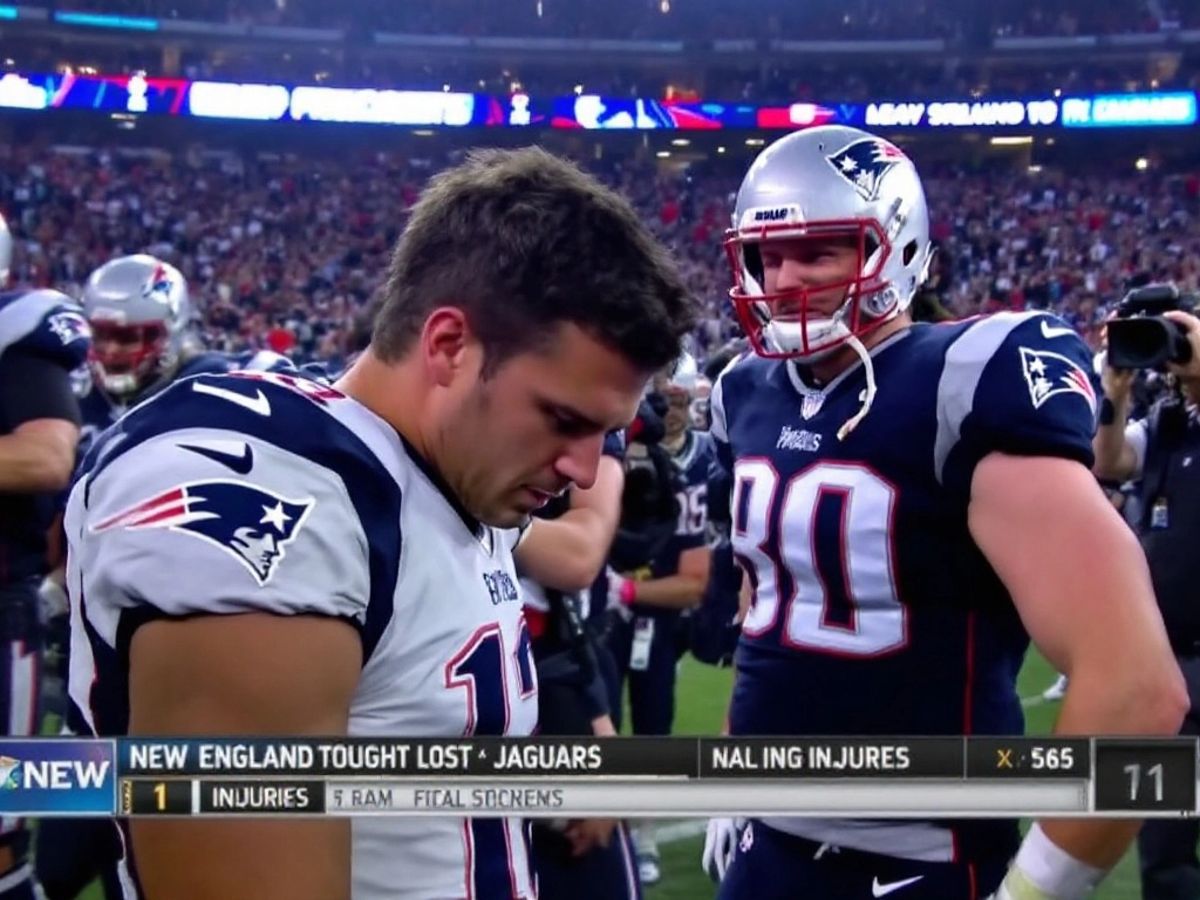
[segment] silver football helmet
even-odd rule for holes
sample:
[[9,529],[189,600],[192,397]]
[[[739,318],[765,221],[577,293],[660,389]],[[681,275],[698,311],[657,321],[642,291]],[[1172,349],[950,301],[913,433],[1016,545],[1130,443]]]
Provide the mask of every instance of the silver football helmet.
[[[762,356],[815,361],[850,340],[864,335],[906,309],[927,275],[931,257],[926,199],[915,166],[898,147],[864,131],[842,126],[824,126],[791,133],[760,153],[742,182],[725,245],[735,282],[730,294],[739,319],[755,351]],[[833,284],[819,284],[767,294],[764,282],[763,246],[770,241],[806,239],[843,240],[858,248],[858,267],[853,277]],[[823,296],[836,289],[845,294],[842,303],[830,316],[810,311],[810,296],[818,290]]]
[[91,364],[95,378],[108,393],[121,398],[130,397],[173,370],[179,364],[190,316],[187,282],[176,268],[150,255],[139,254],[114,259],[93,271],[83,289],[82,306],[93,331]]

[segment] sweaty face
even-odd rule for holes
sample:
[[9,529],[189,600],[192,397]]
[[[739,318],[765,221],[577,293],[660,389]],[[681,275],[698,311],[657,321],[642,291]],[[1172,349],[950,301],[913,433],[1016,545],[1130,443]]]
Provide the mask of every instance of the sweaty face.
[[618,353],[595,340],[574,325],[563,324],[546,348],[518,354],[503,362],[487,379],[480,379],[464,392],[463,401],[444,416],[441,440],[444,472],[467,510],[482,521],[500,527],[514,527],[522,523],[530,513],[573,484],[586,488],[594,482],[605,433],[624,426],[634,417],[647,377]]
[[[856,235],[790,238],[762,242],[759,247],[763,268],[763,285],[765,293],[772,294],[803,290],[807,292],[809,316],[823,318],[831,316],[846,300],[848,283],[859,275],[860,267],[860,237]],[[773,313],[776,318],[788,318],[801,316],[801,301],[798,297],[775,304]]]

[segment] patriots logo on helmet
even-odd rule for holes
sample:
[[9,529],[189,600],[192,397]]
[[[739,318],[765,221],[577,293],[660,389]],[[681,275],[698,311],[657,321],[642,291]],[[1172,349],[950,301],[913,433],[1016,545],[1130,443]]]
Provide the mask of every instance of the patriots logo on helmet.
[[57,336],[64,346],[68,345],[77,340],[89,338],[91,334],[91,330],[85,318],[79,313],[71,311],[62,311],[50,315],[47,319],[47,324],[51,331]]
[[1088,375],[1080,366],[1066,356],[1052,352],[1021,347],[1020,352],[1023,374],[1029,390],[1031,401],[1035,409],[1039,408],[1052,397],[1059,394],[1073,393],[1083,396],[1094,416],[1097,404],[1095,391]]
[[236,558],[253,576],[260,587],[268,584],[286,553],[286,546],[297,538],[315,504],[314,498],[290,499],[263,488],[236,480],[209,480],[186,483],[154,495],[92,526],[93,533],[118,528],[133,530],[164,528],[194,536],[213,544]]
[[850,183],[864,200],[871,201],[877,199],[881,181],[894,166],[907,158],[896,146],[877,138],[864,138],[855,141],[826,158],[837,173]]

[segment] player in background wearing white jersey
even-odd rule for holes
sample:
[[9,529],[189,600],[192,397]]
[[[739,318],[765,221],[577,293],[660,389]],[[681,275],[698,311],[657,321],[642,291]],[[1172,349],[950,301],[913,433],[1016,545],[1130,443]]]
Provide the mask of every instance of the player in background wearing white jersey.
[[[98,734],[437,736],[530,733],[536,725],[537,699],[511,549],[530,513],[568,487],[593,484],[605,433],[630,421],[649,375],[676,356],[694,315],[680,276],[628,203],[573,166],[536,148],[480,151],[430,180],[393,255],[370,347],[333,388],[279,374],[202,376],[177,383],[129,414],[94,447],[68,506],[69,588],[72,606],[71,698]],[[534,894],[525,828],[516,819],[368,819],[129,822],[125,893],[155,900],[377,900],[399,898],[532,898]]]

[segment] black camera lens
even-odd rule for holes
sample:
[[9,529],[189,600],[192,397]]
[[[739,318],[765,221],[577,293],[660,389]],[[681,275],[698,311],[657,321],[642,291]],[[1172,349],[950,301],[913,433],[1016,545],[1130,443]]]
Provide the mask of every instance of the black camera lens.
[[1191,348],[1184,330],[1178,323],[1159,316],[1148,316],[1135,318],[1113,320],[1108,325],[1108,341],[1107,362],[1111,367],[1124,369],[1162,368],[1168,363],[1185,364],[1191,359]]

